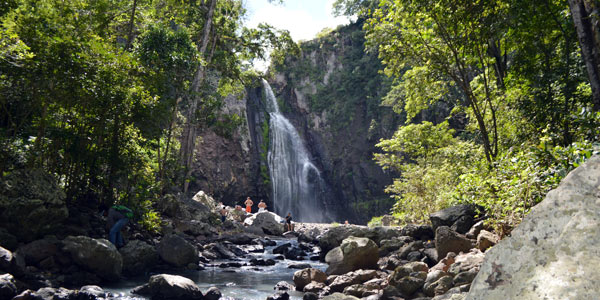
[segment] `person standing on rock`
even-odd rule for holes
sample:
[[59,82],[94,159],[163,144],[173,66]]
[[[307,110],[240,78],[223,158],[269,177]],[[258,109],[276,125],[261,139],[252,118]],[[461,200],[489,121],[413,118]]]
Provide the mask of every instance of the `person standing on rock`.
[[261,199],[258,205],[259,210],[257,211],[260,212],[265,212],[267,207],[267,204]]
[[227,214],[227,210],[225,206],[221,202],[220,205],[220,209],[221,221],[224,222],[225,222]]
[[114,205],[109,208],[107,218],[107,226],[109,230],[109,241],[113,244],[118,248],[124,247],[124,241],[121,233],[121,229],[126,225],[133,216],[132,210],[122,205]]
[[289,211],[287,215],[285,218],[285,226],[287,231],[293,231],[292,218],[291,214]]
[[251,208],[254,203],[251,199],[250,197],[247,197],[246,201],[244,203],[246,206],[246,211],[247,213],[251,213]]

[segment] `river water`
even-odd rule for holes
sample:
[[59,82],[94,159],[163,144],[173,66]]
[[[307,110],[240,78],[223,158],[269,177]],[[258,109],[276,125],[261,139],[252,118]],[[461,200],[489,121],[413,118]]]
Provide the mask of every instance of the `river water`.
[[[275,247],[285,243],[290,243],[294,246],[298,245],[296,240],[280,239],[275,241],[277,246],[265,247],[265,253],[251,253],[237,262],[247,266],[239,268],[219,268],[220,263],[233,262],[229,260],[212,260],[205,270],[179,272],[174,274],[186,277],[192,280],[205,292],[210,287],[217,287],[224,297],[231,299],[259,299],[263,300],[275,293],[274,287],[278,282],[283,281],[293,284],[293,274],[299,269],[291,269],[287,267],[292,264],[307,263],[313,267],[325,271],[327,264],[316,261],[304,260],[300,261],[292,260],[277,260],[272,252]],[[126,280],[112,286],[102,287],[107,291],[111,292],[119,300],[147,299],[137,295],[133,295],[129,292],[135,287],[146,283],[150,275]],[[249,262],[251,258],[275,259],[276,264],[272,266],[250,266]],[[289,291],[290,299],[302,299],[303,292]]]

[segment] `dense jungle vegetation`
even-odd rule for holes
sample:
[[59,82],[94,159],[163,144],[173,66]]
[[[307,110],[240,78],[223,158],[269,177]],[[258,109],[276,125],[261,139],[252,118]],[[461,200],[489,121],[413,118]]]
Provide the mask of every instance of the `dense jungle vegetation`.
[[238,115],[223,115],[218,112],[226,95],[242,94],[245,84],[258,76],[249,63],[251,59],[264,57],[267,49],[277,47],[296,47],[287,32],[279,31],[265,24],[253,29],[242,27],[246,12],[240,0],[201,0],[197,1],[155,0],[114,1],[110,0],[6,0],[0,2],[0,173],[4,175],[16,168],[42,168],[58,177],[70,203],[123,203],[136,209],[145,225],[155,226],[159,217],[151,208],[152,201],[165,193],[187,192],[196,133],[204,128],[215,127],[224,135],[242,121]]
[[[474,203],[483,207],[499,231],[511,228],[571,170],[598,150],[600,101],[598,86],[600,31],[598,13],[599,1],[559,0],[514,1],[510,0],[476,1],[440,0],[436,1],[388,0],[377,1],[339,0],[334,5],[338,14],[345,14],[367,20],[364,28],[371,51],[377,51],[385,67],[385,73],[395,81],[392,88],[383,101],[383,105],[391,105],[396,112],[406,114],[407,124],[398,128],[392,139],[382,140],[378,145],[384,152],[374,157],[383,168],[399,170],[403,174],[386,189],[396,200],[393,212],[400,223],[424,221],[431,212],[455,203]],[[414,121],[419,114],[439,102],[449,103],[453,108],[446,121],[438,124]],[[448,120],[466,120],[461,128],[450,128]]]
[[[148,228],[160,217],[151,210],[152,200],[166,193],[186,192],[197,132],[213,126],[225,135],[241,122],[240,116],[219,114],[224,96],[242,93],[244,86],[260,75],[251,69],[250,59],[265,57],[267,49],[274,49],[274,61],[299,51],[287,33],[264,24],[255,29],[244,28],[244,1],[234,0],[92,0],[0,0],[0,177],[18,168],[42,168],[58,177],[70,203],[123,203],[134,208]],[[480,204],[499,230],[512,227],[574,168],[598,150],[600,115],[600,0],[418,0],[337,0],[334,5],[337,13],[359,19],[364,25],[369,54],[377,53],[392,86],[382,103],[406,116],[406,125],[399,127],[393,137],[377,143],[382,152],[374,157],[383,168],[398,170],[402,175],[386,189],[396,201],[392,212],[399,223],[424,221],[431,212],[456,203]],[[418,117],[437,103],[446,103],[453,109],[444,122],[433,124]]]

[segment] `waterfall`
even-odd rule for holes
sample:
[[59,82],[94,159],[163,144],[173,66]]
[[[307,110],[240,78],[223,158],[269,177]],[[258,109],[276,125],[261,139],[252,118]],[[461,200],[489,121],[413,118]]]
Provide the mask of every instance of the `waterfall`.
[[325,189],[325,184],[317,167],[311,162],[307,151],[295,127],[280,113],[277,101],[270,86],[267,81],[262,79],[267,101],[267,110],[270,116],[270,139],[268,155],[268,162],[273,194],[274,211],[281,216],[285,216],[290,211],[294,220],[305,222],[323,222],[325,218],[324,208],[321,199]]

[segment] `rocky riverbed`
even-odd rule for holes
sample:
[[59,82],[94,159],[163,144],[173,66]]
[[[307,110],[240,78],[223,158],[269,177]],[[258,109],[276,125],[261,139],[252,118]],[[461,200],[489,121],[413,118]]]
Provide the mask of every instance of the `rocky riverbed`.
[[[189,200],[165,198],[157,205],[166,219],[160,234],[151,234],[131,225],[126,233],[127,245],[119,250],[105,239],[102,217],[92,209],[70,207],[68,217],[62,219],[63,226],[35,226],[20,229],[4,226],[0,233],[0,299],[84,300],[141,298],[146,299],[369,299],[468,300],[493,299],[597,299],[598,265],[599,250],[597,235],[599,222],[600,158],[596,157],[574,171],[504,240],[492,233],[477,216],[476,207],[465,205],[451,207],[430,216],[431,225],[410,225],[403,227],[370,227],[354,225],[296,224],[296,232],[284,232],[280,217],[268,212],[249,215],[232,212],[224,223],[220,222],[213,199],[201,192]],[[43,211],[56,210],[53,215],[62,215],[62,201],[54,195]],[[3,186],[1,204],[18,193]],[[34,193],[37,202],[44,202],[44,193]],[[25,188],[16,183],[10,189]],[[20,195],[20,203],[30,203]]]

